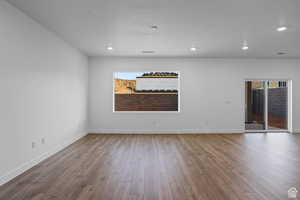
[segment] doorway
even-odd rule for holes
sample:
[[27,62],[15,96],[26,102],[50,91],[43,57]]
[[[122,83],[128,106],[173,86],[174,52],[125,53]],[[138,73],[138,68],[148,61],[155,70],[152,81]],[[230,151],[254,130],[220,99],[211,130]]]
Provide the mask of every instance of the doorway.
[[291,85],[289,80],[245,80],[245,129],[247,132],[270,131],[289,131],[291,127],[290,120],[290,91]]

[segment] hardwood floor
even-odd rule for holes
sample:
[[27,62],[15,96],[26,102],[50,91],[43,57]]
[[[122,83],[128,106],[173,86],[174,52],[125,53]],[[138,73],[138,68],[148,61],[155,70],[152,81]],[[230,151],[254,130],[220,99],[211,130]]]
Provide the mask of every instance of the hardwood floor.
[[279,200],[288,199],[287,192],[290,187],[296,187],[300,191],[300,134],[273,133],[273,134],[203,135],[88,135],[77,142],[11,181],[0,188],[0,200],[117,200],[231,200]]

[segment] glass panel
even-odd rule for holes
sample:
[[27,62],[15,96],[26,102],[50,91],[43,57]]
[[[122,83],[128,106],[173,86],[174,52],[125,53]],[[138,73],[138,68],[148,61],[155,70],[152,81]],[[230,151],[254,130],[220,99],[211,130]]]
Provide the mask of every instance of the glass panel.
[[248,130],[265,130],[265,122],[264,118],[265,108],[265,86],[264,81],[246,81],[245,87],[246,91],[245,102],[246,113],[245,120],[245,129]]
[[287,81],[269,81],[268,84],[268,129],[272,130],[283,129],[288,129],[288,114],[287,116],[288,110],[288,85]]

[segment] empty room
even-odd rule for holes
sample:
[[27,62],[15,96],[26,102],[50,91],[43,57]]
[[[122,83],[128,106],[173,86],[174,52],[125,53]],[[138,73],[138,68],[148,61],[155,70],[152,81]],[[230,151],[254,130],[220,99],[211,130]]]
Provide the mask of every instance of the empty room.
[[300,105],[300,0],[0,0],[0,200],[271,200],[300,199]]

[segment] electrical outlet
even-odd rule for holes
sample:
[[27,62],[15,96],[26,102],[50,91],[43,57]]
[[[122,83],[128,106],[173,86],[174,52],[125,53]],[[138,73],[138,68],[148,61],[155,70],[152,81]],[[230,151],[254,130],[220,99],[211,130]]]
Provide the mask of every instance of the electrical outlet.
[[225,103],[226,104],[231,104],[231,101],[230,100],[226,100]]
[[157,121],[152,121],[152,125],[153,127],[157,127],[158,125]]
[[160,126],[160,122],[159,121],[155,121],[154,123],[154,127],[159,127]]
[[45,144],[45,138],[42,138],[41,141],[42,144]]
[[36,147],[36,143],[34,142],[32,142],[32,148],[35,148]]

